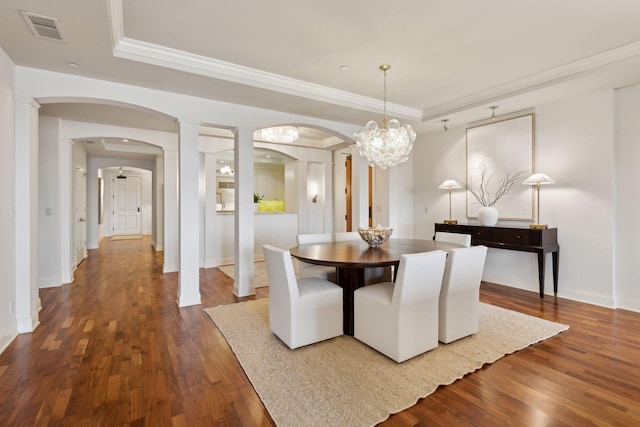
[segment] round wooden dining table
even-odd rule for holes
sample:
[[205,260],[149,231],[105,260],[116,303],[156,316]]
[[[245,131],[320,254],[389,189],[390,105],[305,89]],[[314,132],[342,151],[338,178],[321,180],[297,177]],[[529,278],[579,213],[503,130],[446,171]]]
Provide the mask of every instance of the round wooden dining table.
[[299,245],[290,249],[291,255],[301,261],[312,264],[336,267],[337,271],[337,284],[343,288],[343,328],[344,334],[353,335],[354,291],[365,285],[365,268],[393,266],[396,273],[400,261],[401,255],[439,250],[446,250],[459,247],[459,245],[431,240],[401,239],[390,239],[377,248],[372,248],[362,240],[354,240],[324,243],[307,244]]

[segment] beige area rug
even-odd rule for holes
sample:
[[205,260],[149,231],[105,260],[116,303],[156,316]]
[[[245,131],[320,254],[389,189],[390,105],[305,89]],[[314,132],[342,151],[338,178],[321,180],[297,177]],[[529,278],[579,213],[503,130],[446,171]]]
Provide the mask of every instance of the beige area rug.
[[548,321],[487,304],[481,306],[480,333],[447,345],[441,344],[437,348],[403,363],[398,364],[349,336],[343,336],[301,348],[291,350],[269,331],[268,298],[204,309],[225,337],[265,406],[278,426],[371,426],[386,420],[389,416],[414,405],[419,399],[433,393],[439,385],[448,385],[470,373],[509,354],[568,330],[568,326]]
[[[254,282],[256,288],[261,287],[265,287],[269,286],[267,274],[265,265],[264,261],[259,261],[254,263]],[[231,278],[235,280],[234,275],[235,264],[219,265],[218,267],[221,271]]]
[[123,240],[135,240],[142,239],[142,235],[121,235],[117,236],[112,236],[111,239],[112,241]]

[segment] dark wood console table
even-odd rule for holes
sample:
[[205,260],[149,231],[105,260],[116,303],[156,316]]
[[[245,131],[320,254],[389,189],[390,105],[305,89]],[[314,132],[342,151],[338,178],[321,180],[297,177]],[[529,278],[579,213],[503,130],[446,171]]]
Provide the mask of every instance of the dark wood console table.
[[483,245],[494,248],[537,253],[538,259],[539,288],[540,298],[544,298],[545,264],[545,254],[551,251],[553,266],[554,294],[557,294],[558,282],[559,246],[557,240],[557,228],[539,229],[534,229],[514,227],[504,227],[498,226],[490,227],[478,225],[449,224],[435,223],[435,232],[446,232],[466,234],[471,235],[471,245]]

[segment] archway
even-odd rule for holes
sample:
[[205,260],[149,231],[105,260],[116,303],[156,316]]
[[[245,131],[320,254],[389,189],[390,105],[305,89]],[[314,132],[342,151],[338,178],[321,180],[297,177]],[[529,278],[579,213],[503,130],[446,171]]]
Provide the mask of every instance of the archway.
[[[163,114],[132,105],[105,100],[74,98],[38,99],[41,104],[39,126],[40,142],[39,205],[44,205],[56,220],[56,227],[41,227],[48,231],[38,235],[39,247],[47,251],[40,257],[39,276],[47,278],[46,286],[55,286],[73,281],[73,271],[82,259],[78,248],[81,231],[76,222],[77,197],[74,193],[77,181],[83,178],[75,171],[84,168],[86,211],[86,237],[85,242],[88,249],[97,248],[99,240],[102,236],[99,232],[99,201],[101,169],[116,166],[134,167],[150,172],[153,189],[153,209],[145,214],[152,216],[151,222],[154,247],[161,250],[163,246],[163,219],[164,206],[163,197],[158,197],[162,186],[162,164],[163,151],[168,147],[176,148],[177,136],[167,131],[175,129],[175,119]],[[143,129],[153,126],[157,129]]]

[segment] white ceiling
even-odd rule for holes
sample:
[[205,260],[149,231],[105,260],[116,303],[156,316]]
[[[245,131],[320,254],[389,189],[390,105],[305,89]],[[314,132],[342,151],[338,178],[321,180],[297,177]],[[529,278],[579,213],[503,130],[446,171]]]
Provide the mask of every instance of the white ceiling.
[[[447,118],[450,128],[489,117],[491,105],[498,105],[497,115],[528,109],[559,98],[582,92],[640,84],[640,0],[540,0],[536,1],[492,0],[473,2],[466,0],[335,1],[237,0],[231,1],[191,0],[183,3],[170,0],[108,0],[45,2],[38,0],[3,0],[0,4],[0,45],[17,65],[39,68],[356,124],[381,117],[384,76],[377,66],[387,63],[392,65],[387,77],[389,115],[411,123],[419,133],[442,130],[440,120]],[[118,113],[114,107],[100,106],[77,108],[67,107],[67,119],[104,122],[108,118],[114,124],[163,130],[176,129],[174,119],[140,111]],[[58,19],[66,37],[65,43],[35,38],[19,13],[20,9]],[[44,106],[44,113],[63,115],[64,106]],[[81,65],[70,69],[68,61]]]

